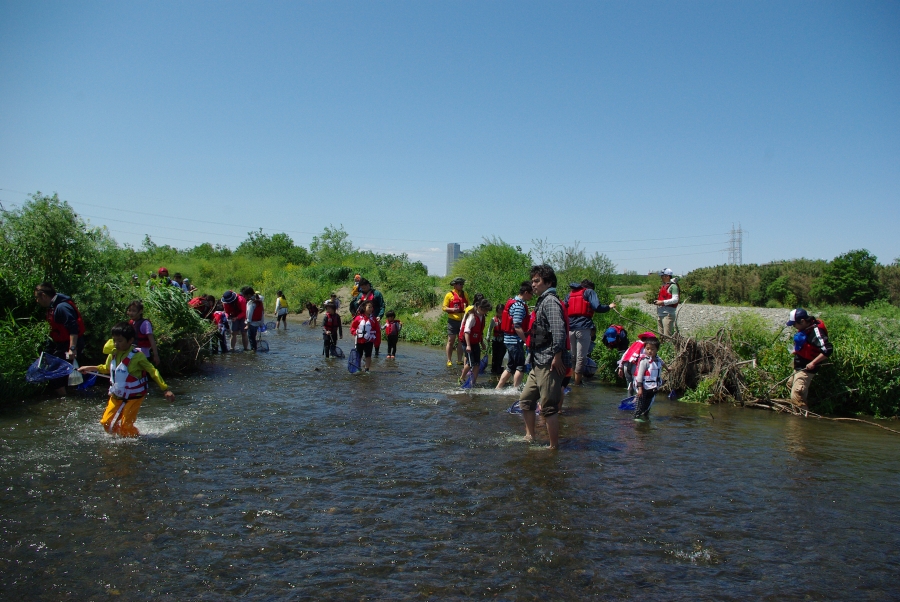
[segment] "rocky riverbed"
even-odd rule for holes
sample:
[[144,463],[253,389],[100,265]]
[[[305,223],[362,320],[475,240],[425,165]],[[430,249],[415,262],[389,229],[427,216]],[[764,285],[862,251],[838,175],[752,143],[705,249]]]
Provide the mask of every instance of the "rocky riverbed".
[[[704,325],[711,323],[724,323],[732,316],[739,313],[754,313],[760,315],[772,325],[774,331],[785,325],[790,310],[752,307],[738,307],[687,303],[679,306],[677,317],[678,328],[685,333],[689,333]],[[642,295],[638,297],[632,296],[621,298],[620,302],[624,304],[635,305],[644,311],[655,316],[655,308],[647,304]]]

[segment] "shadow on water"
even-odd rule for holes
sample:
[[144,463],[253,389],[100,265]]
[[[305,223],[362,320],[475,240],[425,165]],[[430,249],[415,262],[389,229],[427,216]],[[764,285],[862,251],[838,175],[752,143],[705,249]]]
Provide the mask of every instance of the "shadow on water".
[[97,422],[106,403],[102,393],[18,406],[0,414],[4,493],[0,517],[0,586],[6,599],[221,599],[235,594],[253,599],[561,599],[776,599],[888,599],[896,592],[899,472],[894,435],[721,406],[714,409],[664,400],[654,404],[649,421],[641,423],[617,408],[623,392],[591,383],[566,395],[559,451],[548,450],[543,429],[536,444],[524,443],[522,417],[506,413],[517,393],[492,390],[497,378],[483,374],[472,392],[457,389],[458,368],[444,368],[441,350],[401,344],[397,361],[374,359],[372,374],[348,374],[345,360],[324,359],[317,329],[296,328],[269,336],[269,354],[235,353],[214,358],[198,376],[171,383],[179,399],[171,406],[154,393],[141,408],[138,440],[111,440]]

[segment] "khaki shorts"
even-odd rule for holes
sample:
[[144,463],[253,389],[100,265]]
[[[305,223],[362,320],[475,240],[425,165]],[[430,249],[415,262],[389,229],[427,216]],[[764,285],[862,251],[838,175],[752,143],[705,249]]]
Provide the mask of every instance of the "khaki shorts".
[[562,383],[564,376],[557,373],[549,365],[543,366],[533,366],[520,397],[519,406],[524,411],[534,411],[538,402],[541,402],[541,414],[546,417],[557,413],[562,394]]

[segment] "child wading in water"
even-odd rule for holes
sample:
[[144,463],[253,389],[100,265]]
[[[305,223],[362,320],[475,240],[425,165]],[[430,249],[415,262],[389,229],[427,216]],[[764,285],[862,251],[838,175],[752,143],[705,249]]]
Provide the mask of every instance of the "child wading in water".
[[227,343],[227,339],[229,332],[228,316],[221,307],[221,302],[219,302],[213,314],[213,321],[217,326],[216,338],[218,345],[221,349],[221,353],[226,353],[229,351]]
[[472,388],[476,385],[478,375],[480,370],[481,352],[487,348],[483,339],[486,322],[486,316],[492,308],[490,301],[481,298],[468,314],[464,317],[460,334],[465,346],[466,363],[462,371],[460,381],[464,383],[470,370],[472,374]]
[[396,315],[394,311],[388,311],[385,315],[387,322],[382,328],[384,329],[387,340],[387,359],[396,359],[396,350],[400,332],[402,328],[402,322],[396,319]]
[[134,328],[128,322],[120,322],[113,327],[111,332],[114,348],[103,365],[82,367],[78,370],[83,373],[91,373],[96,372],[110,375],[109,401],[101,421],[107,432],[124,437],[135,437],[139,435],[139,431],[134,425],[140,407],[148,391],[148,374],[165,393],[165,399],[171,402],[175,400],[175,395],[170,391],[157,370],[142,353],[132,346],[136,337]]
[[644,350],[644,355],[641,359],[635,372],[634,381],[636,390],[634,420],[646,420],[649,416],[649,411],[658,389],[662,384],[662,372],[664,364],[657,354],[660,345],[658,339],[654,338],[645,341]]
[[351,334],[356,337],[356,350],[360,357],[363,358],[365,372],[368,372],[370,367],[373,348],[379,331],[376,320],[372,317],[374,310],[374,305],[370,300],[363,305],[362,310],[354,319],[351,325]]
[[323,352],[326,358],[330,357],[336,347],[338,338],[342,338],[342,329],[341,318],[336,312],[335,304],[330,299],[324,303],[326,315],[323,319]]
[[276,331],[283,324],[285,332],[287,329],[286,318],[289,312],[287,300],[280,289],[276,294],[275,317],[276,315]]
[[135,330],[135,340],[134,345],[146,358],[151,358],[154,365],[158,366],[160,361],[151,321],[143,317],[143,303],[139,300],[134,300],[128,307],[126,313],[130,319],[129,322]]

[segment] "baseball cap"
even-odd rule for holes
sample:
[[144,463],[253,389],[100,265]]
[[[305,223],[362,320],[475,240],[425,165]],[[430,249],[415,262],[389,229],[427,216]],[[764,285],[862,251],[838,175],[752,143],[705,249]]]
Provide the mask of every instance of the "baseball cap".
[[809,314],[805,309],[801,308],[796,309],[791,311],[786,325],[791,326],[797,322],[801,320],[805,320],[809,319]]
[[669,268],[665,268],[659,272],[660,277],[661,276],[666,275],[671,276],[675,273]]
[[167,268],[165,267],[160,267],[158,270],[158,274],[161,275],[164,273],[168,274],[169,272]]
[[461,284],[465,284],[465,279],[461,278],[462,277],[458,277],[453,279],[450,283],[452,285]]

